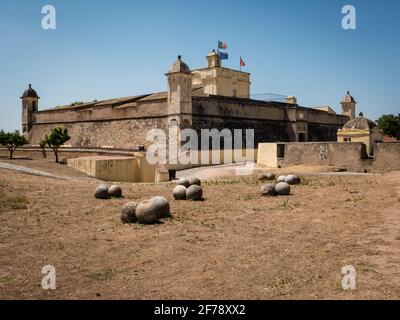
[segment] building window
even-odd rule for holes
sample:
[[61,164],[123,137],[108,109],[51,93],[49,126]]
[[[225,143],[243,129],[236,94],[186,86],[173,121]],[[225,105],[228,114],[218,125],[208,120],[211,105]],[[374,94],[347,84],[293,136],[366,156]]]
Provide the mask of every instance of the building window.
[[277,157],[280,158],[284,158],[285,156],[285,144],[277,144]]
[[236,97],[237,95],[237,91],[235,88],[233,91],[233,97]]
[[344,142],[351,142],[351,138],[344,138]]

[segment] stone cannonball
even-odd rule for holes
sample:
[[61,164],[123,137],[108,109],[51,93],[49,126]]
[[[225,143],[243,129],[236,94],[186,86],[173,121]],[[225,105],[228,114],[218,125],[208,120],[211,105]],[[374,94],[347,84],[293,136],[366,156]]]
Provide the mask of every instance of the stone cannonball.
[[153,224],[157,222],[161,218],[165,217],[169,212],[169,203],[165,198],[161,197],[155,197],[150,199],[146,200],[140,202],[136,208],[136,215],[138,223],[149,224]]
[[300,183],[300,178],[296,175],[290,175],[286,176],[285,182],[291,185],[294,185]]
[[119,198],[122,197],[122,188],[120,186],[116,185],[112,185],[108,190],[110,196],[113,197]]
[[197,185],[193,185],[189,187],[186,192],[186,197],[187,199],[197,201],[202,199],[203,192],[201,187]]
[[199,178],[195,177],[192,177],[188,178],[190,185],[196,185],[201,186],[201,180]]
[[100,199],[109,199],[108,187],[104,185],[101,185],[97,187],[95,191],[95,198]]
[[122,224],[123,223],[135,223],[137,222],[136,213],[136,209],[138,204],[135,202],[128,202],[124,204],[121,211],[121,216],[120,216]]
[[175,200],[186,200],[186,193],[187,189],[186,187],[182,185],[179,185],[175,187],[173,191],[173,195]]
[[259,176],[259,181],[274,180],[276,178],[275,174],[271,173],[261,173]]
[[261,194],[264,196],[274,196],[275,194],[275,184],[266,184],[261,187]]
[[285,182],[286,176],[279,176],[277,180],[278,183],[283,182]]
[[186,187],[186,188],[190,187],[190,182],[188,178],[182,177],[184,178],[180,178],[177,183],[177,185],[182,185]]
[[279,182],[275,187],[275,193],[278,195],[289,195],[290,193],[290,185],[288,183],[284,182]]

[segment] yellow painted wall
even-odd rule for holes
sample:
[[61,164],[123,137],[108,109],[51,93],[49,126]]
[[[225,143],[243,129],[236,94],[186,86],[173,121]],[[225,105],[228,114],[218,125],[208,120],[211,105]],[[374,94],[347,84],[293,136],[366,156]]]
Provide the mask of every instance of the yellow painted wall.
[[192,72],[192,81],[193,85],[203,85],[205,94],[218,95],[231,97],[235,96],[237,97],[248,98],[250,95],[250,74],[236,70],[220,67],[209,68],[194,70]]
[[155,175],[156,167],[149,164],[146,160],[144,155],[139,155],[139,154],[132,157],[101,157],[97,156],[72,159],[68,159],[68,165],[89,175],[97,179],[108,181],[131,182],[155,182]]
[[[235,163],[250,162],[256,162],[258,149],[227,149],[223,150],[217,149],[219,150],[191,150],[190,155],[178,157],[178,164],[169,164],[168,167],[170,169],[177,170],[181,170],[195,167],[199,166],[214,165]],[[188,164],[184,164],[188,162]]]
[[136,157],[137,164],[138,176],[139,181],[142,182],[152,183],[156,181],[156,166],[152,165],[149,164],[146,159],[145,154],[137,154]]
[[277,143],[259,143],[258,146],[258,150],[257,163],[263,165],[271,167],[278,167],[277,148]]

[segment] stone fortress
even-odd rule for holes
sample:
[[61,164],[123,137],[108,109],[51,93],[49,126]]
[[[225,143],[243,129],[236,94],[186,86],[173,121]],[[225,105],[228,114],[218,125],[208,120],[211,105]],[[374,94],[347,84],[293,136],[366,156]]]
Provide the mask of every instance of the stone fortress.
[[68,143],[71,147],[90,148],[108,148],[137,150],[141,146],[147,146],[151,143],[145,140],[147,131],[154,128],[166,130],[170,127],[176,125],[180,128],[192,128],[198,132],[202,129],[246,129],[254,129],[255,146],[261,142],[303,142],[336,141],[338,131],[351,119],[355,118],[355,102],[349,93],[342,99],[342,114],[338,115],[330,107],[311,108],[299,106],[295,97],[289,96],[283,101],[267,101],[251,99],[250,90],[251,83],[249,73],[223,67],[218,54],[213,50],[207,57],[207,67],[192,71],[179,55],[166,74],[168,86],[168,92],[153,93],[93,102],[79,103],[39,111],[39,96],[31,86],[22,94],[22,128],[32,145],[37,145],[53,127],[67,127],[72,138]]

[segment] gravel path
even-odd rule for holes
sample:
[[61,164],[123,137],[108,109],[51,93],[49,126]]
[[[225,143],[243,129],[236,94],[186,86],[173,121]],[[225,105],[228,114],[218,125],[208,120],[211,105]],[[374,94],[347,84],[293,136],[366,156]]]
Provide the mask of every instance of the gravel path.
[[22,166],[19,166],[7,163],[1,162],[0,163],[0,169],[5,169],[12,170],[27,174],[39,176],[48,177],[59,179],[68,179],[70,178],[57,176],[46,172],[37,170]]

